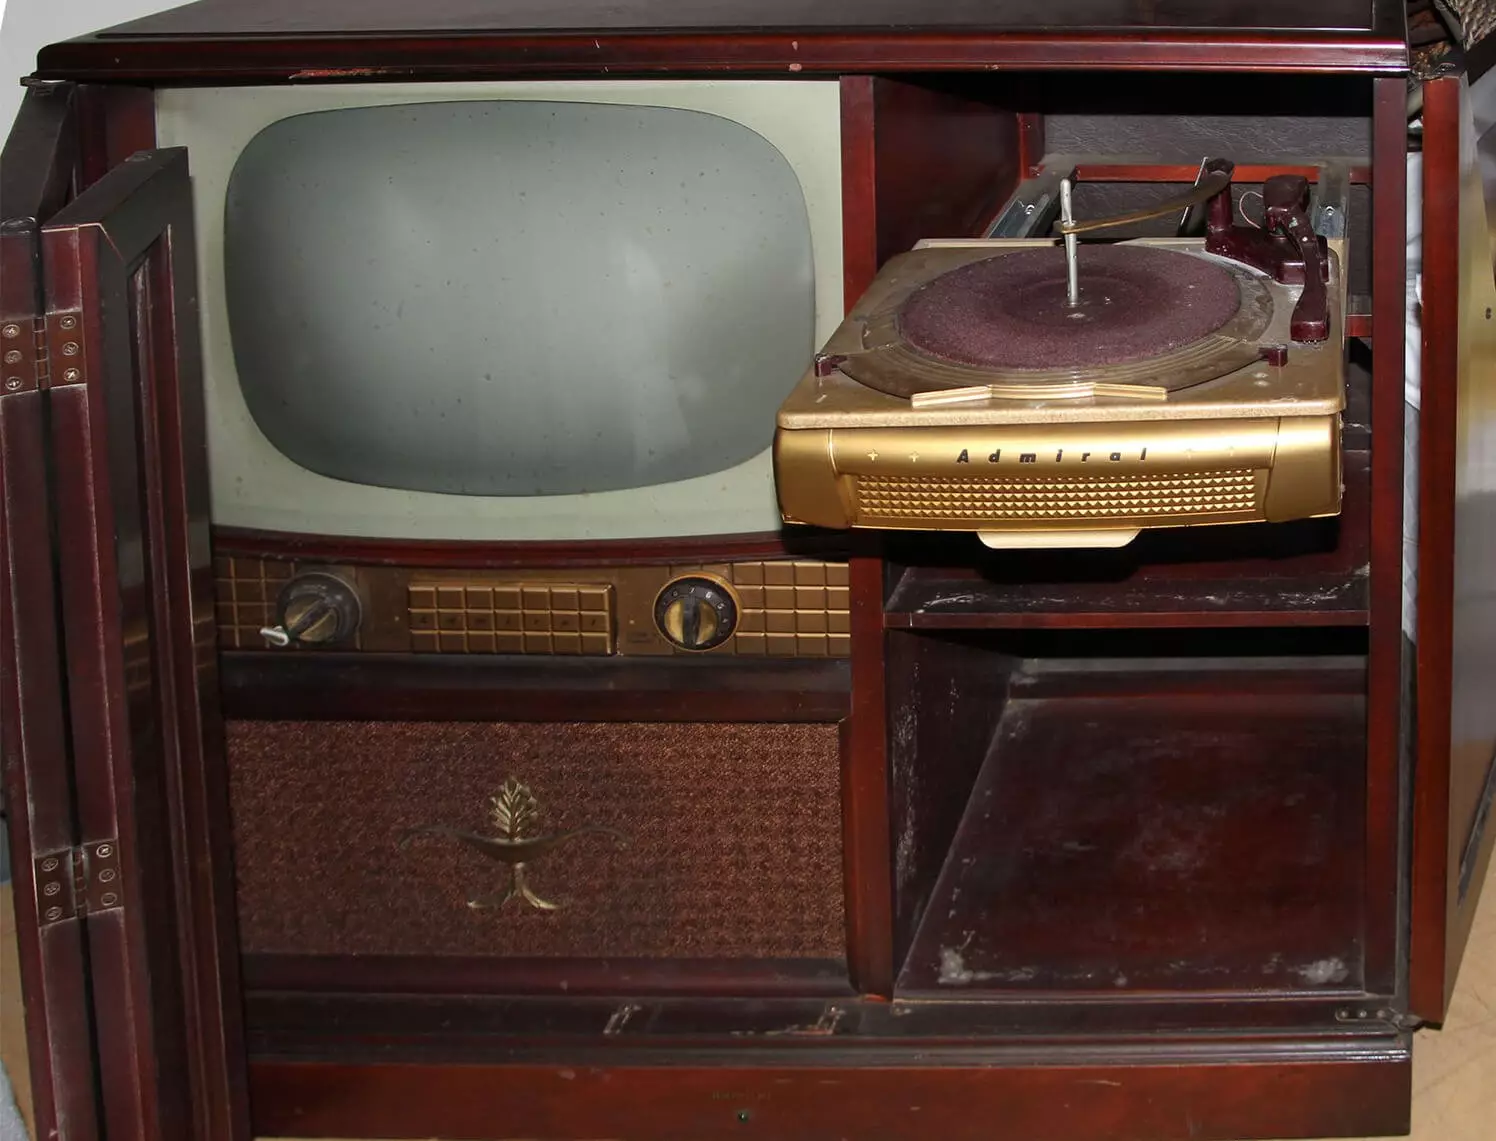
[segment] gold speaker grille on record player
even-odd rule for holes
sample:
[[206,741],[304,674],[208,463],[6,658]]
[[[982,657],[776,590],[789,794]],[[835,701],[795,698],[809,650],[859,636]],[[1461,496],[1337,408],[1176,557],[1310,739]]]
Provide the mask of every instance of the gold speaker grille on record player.
[[1073,518],[1130,519],[1153,517],[1224,516],[1239,512],[1250,518],[1259,508],[1263,484],[1258,474],[1249,468],[1151,477],[1132,476],[1056,478],[1025,480],[969,480],[933,477],[859,477],[856,487],[859,517],[869,522],[898,519],[1005,520]]

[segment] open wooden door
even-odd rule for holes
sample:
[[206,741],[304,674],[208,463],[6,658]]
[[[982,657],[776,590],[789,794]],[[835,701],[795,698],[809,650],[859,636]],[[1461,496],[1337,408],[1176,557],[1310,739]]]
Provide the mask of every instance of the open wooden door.
[[1413,1014],[1432,1022],[1443,1021],[1496,839],[1493,804],[1496,799],[1496,261],[1467,112],[1468,89],[1463,78],[1450,76],[1424,85],[1424,209],[1423,330],[1416,763],[1414,806],[1410,1003]]
[[[30,306],[11,272],[29,251],[6,244],[5,320],[22,355],[3,395],[5,471],[4,597],[9,621],[3,643],[6,774],[12,815],[26,820],[15,839],[18,915],[40,1134],[68,1141],[227,1141],[248,1136],[234,941],[222,733],[219,725],[191,207],[185,151],[141,151],[65,202],[76,183],[69,92],[65,87],[31,91],[5,156],[6,218],[13,200],[29,212],[4,234],[29,237]],[[43,191],[27,190],[21,167],[47,170]]]
[[47,423],[39,343],[44,305],[40,257],[40,222],[63,205],[73,188],[74,99],[70,85],[29,91],[0,161],[0,349],[4,362],[0,392],[0,762],[3,768],[35,1123],[39,1137],[97,1137],[96,1074],[82,922],[76,917],[73,878],[78,839],[74,817],[60,625],[54,583],[52,503],[48,491]]

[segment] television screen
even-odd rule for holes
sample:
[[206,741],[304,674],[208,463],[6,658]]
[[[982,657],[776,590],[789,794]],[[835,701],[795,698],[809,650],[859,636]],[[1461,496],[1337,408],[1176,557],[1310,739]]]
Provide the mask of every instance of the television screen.
[[770,454],[777,406],[843,316],[840,83],[833,78],[741,80],[705,78],[344,83],[158,89],[157,144],[188,148],[194,202],[212,518],[222,528],[404,540],[579,541],[763,534],[780,529]]
[[809,218],[798,180],[784,157],[760,135],[727,118],[672,107],[496,100],[347,108],[289,117],[266,127],[244,149],[229,180],[224,227],[224,266],[233,349],[245,403],[269,442],[298,464],[336,479],[401,489],[474,495],[543,496],[635,488],[707,475],[738,464],[769,446],[777,405],[801,374],[814,348],[815,303]]

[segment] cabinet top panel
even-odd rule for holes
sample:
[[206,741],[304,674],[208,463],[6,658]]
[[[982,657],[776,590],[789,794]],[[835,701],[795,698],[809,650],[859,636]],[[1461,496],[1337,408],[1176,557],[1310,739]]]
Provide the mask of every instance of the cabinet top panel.
[[687,0],[342,0],[204,0],[47,48],[40,55],[40,74],[52,77],[150,79],[168,82],[238,78],[317,78],[309,72],[354,70],[476,74],[787,70],[821,72],[1035,68],[1365,71],[1400,71],[1406,67],[1405,22],[1401,0],[1065,0]]
[[1150,27],[1246,30],[1269,28],[1368,30],[1374,26],[1374,0],[1250,0],[1049,0],[761,0],[747,5],[740,0],[512,0],[496,4],[488,0],[443,0],[419,4],[402,0],[264,0],[249,6],[240,0],[202,0],[112,28],[115,35],[456,32],[460,31],[747,29],[837,28],[960,28],[1018,30],[1055,29],[1067,31]]

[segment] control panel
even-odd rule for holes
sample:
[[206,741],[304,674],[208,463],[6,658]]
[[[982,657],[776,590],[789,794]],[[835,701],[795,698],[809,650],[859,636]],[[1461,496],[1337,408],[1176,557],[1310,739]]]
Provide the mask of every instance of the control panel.
[[781,658],[844,657],[850,653],[850,613],[847,563],[802,559],[760,559],[722,563],[570,568],[456,569],[315,563],[285,559],[226,556],[216,560],[218,633],[223,648],[282,651],[351,650],[398,653],[558,655],[566,656],[729,655]]

